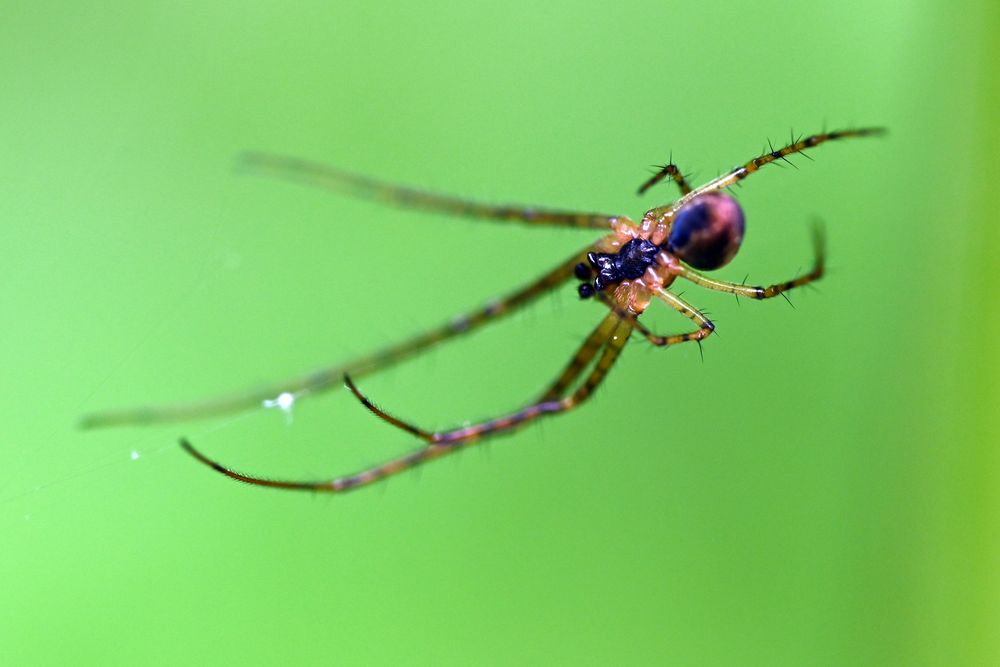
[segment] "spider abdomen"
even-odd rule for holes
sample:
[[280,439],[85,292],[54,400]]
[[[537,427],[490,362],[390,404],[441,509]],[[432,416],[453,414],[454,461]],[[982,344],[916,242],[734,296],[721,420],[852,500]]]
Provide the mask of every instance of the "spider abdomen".
[[719,192],[708,192],[697,197],[680,209],[673,220],[666,245],[667,250],[694,268],[705,270],[717,269],[729,262],[739,249],[743,238],[745,226],[743,212],[737,201],[727,194]]

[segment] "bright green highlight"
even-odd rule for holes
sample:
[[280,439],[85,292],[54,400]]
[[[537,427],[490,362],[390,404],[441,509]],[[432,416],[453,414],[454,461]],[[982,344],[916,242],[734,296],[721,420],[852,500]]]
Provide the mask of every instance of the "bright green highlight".
[[[995,3],[891,3],[366,3],[7,3],[0,15],[0,246],[3,250],[0,478],[1,571],[0,660],[3,664],[318,664],[992,665],[998,663],[998,360],[997,84]],[[809,226],[819,216],[828,230],[831,272],[814,292],[757,304],[689,286],[683,298],[711,312],[719,327],[701,362],[694,346],[658,351],[633,341],[593,402],[581,410],[357,494],[334,499],[243,487],[194,464],[175,445],[181,434],[237,469],[278,477],[323,478],[399,454],[417,443],[379,423],[339,390],[295,406],[290,426],[279,410],[153,428],[78,432],[74,422],[94,409],[212,396],[322,367],[432,326],[534,277],[592,238],[587,231],[539,229],[410,213],[234,172],[235,157],[247,149],[297,155],[387,179],[480,199],[639,215],[676,197],[669,183],[635,197],[651,166],[671,156],[698,184],[789,135],[824,125],[886,125],[889,136],[824,144],[792,168],[765,167],[736,192],[747,213],[747,242],[720,279],[785,280],[810,263]],[[517,407],[549,382],[599,317],[599,305],[578,302],[571,286],[522,315],[362,383],[382,406],[427,427],[451,426]],[[690,323],[664,307],[650,317],[658,330],[686,330]]]

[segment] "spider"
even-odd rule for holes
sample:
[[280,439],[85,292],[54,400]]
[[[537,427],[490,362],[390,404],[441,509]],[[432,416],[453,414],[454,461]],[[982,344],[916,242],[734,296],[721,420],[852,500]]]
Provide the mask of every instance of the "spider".
[[[471,312],[457,316],[444,325],[364,357],[254,391],[197,403],[96,413],[85,417],[80,426],[87,428],[187,419],[236,411],[262,405],[288,407],[296,396],[325,391],[343,382],[357,400],[375,416],[425,442],[423,446],[404,455],[349,475],[318,481],[275,480],[238,472],[206,456],[183,437],[179,445],[197,460],[230,478],[258,486],[337,493],[358,489],[459,450],[490,436],[512,431],[542,417],[567,412],[585,403],[607,376],[634,331],[658,347],[702,341],[716,329],[710,318],[669,289],[678,278],[709,289],[764,300],[820,279],[824,272],[824,239],[821,229],[814,230],[814,264],[809,272],[790,280],[762,287],[722,281],[702,273],[725,266],[736,254],[744,236],[744,216],[740,206],[727,190],[764,166],[828,141],[881,134],[883,128],[862,128],[825,132],[793,139],[787,146],[767,152],[694,189],[671,159],[637,189],[640,194],[669,177],[679,189],[682,196],[672,203],[648,210],[637,224],[626,216],[490,205],[415,190],[298,159],[258,153],[245,154],[240,166],[254,172],[325,188],[402,207],[458,216],[520,223],[602,230],[605,234],[530,283]],[[576,351],[557,378],[533,400],[517,411],[470,425],[442,431],[429,431],[377,407],[358,387],[354,380],[407,359],[434,345],[502,318],[575,277],[579,297],[601,303],[606,313]],[[638,320],[654,299],[690,319],[694,330],[668,335],[655,334]]]

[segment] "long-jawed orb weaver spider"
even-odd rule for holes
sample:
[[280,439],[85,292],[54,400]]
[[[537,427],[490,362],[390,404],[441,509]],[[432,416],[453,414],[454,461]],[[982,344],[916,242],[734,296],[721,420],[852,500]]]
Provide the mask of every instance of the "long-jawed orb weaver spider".
[[[794,140],[785,147],[767,152],[694,189],[671,161],[640,186],[640,194],[669,176],[683,195],[673,203],[648,210],[638,224],[624,216],[487,205],[398,186],[302,160],[259,153],[247,154],[241,164],[251,171],[326,188],[402,207],[460,216],[522,223],[604,230],[606,234],[531,283],[439,327],[365,357],[254,391],[195,403],[99,413],[84,417],[80,426],[88,428],[167,421],[210,416],[260,406],[285,405],[297,397],[326,391],[342,381],[361,404],[376,416],[427,443],[406,455],[349,475],[321,481],[289,481],[268,479],[237,472],[207,457],[184,438],[179,443],[193,457],[230,478],[260,486],[339,493],[362,487],[461,449],[487,436],[511,431],[541,417],[566,412],[584,403],[602,382],[635,330],[658,347],[693,341],[699,343],[714,332],[714,324],[698,309],[668,289],[679,277],[706,288],[756,299],[770,298],[822,278],[824,270],[824,239],[819,229],[814,233],[815,260],[810,272],[787,281],[766,286],[730,283],[700,273],[727,265],[739,249],[745,231],[742,207],[725,191],[765,165],[832,140],[881,134],[883,128],[860,128],[821,133]],[[608,311],[565,366],[559,377],[533,401],[513,413],[451,430],[428,431],[378,408],[358,389],[354,379],[382,370],[448,339],[501,318],[576,277],[580,298],[599,301]],[[690,319],[698,328],[684,333],[658,336],[638,321],[654,298]]]

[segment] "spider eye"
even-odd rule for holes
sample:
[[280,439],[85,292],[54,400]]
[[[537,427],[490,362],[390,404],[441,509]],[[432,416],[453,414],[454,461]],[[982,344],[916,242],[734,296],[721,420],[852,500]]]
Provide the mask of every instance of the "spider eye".
[[728,263],[738,251],[744,235],[744,217],[740,206],[731,196],[720,192],[709,192],[698,197],[680,209],[673,221],[666,246],[668,251],[696,269],[709,270],[716,269]]

